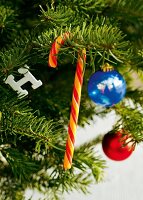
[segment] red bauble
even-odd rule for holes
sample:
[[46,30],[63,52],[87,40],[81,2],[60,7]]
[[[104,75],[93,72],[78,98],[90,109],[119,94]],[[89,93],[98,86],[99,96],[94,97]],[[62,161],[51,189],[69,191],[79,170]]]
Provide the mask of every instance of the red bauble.
[[[102,141],[102,147],[104,152],[106,156],[113,160],[117,161],[121,161],[127,159],[132,153],[134,149],[133,141],[128,143],[131,139],[129,135],[124,133],[124,131],[123,129],[115,133],[114,134],[110,133],[105,134],[105,135]],[[124,134],[126,135],[123,135]]]

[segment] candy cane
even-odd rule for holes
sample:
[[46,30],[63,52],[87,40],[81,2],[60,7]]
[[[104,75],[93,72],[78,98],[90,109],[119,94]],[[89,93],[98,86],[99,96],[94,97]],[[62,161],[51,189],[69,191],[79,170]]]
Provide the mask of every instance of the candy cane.
[[[76,132],[78,119],[79,113],[80,102],[81,96],[81,92],[83,80],[84,70],[84,66],[86,59],[86,51],[84,48],[80,53],[79,51],[78,58],[76,68],[75,78],[74,81],[74,85],[73,90],[71,107],[70,118],[68,129],[68,136],[66,144],[66,149],[64,159],[64,169],[70,169],[72,164],[72,160],[74,151],[74,147]],[[57,67],[57,55],[62,44],[63,45],[65,41],[69,36],[69,33],[66,33],[62,36],[57,37],[57,38],[52,45],[49,56],[49,66],[54,68]]]
[[57,66],[57,56],[61,46],[65,43],[66,39],[68,39],[70,34],[68,31],[67,33],[63,34],[63,35],[56,38],[56,39],[52,45],[49,56],[49,60],[48,65],[51,67],[56,68]]

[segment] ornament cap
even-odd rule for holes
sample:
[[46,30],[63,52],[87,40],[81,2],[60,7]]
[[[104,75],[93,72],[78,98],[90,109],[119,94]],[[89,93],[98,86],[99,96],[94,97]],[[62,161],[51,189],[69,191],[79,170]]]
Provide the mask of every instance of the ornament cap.
[[105,64],[101,66],[102,71],[105,72],[111,71],[114,70],[114,67],[109,64],[110,63],[105,63]]

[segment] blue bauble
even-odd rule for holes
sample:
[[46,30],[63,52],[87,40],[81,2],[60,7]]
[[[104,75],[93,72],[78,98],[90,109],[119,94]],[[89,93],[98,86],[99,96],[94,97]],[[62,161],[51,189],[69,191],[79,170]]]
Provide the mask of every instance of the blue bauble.
[[114,70],[105,72],[101,71],[98,71],[91,76],[89,80],[88,87],[88,94],[91,99],[97,104],[107,107],[110,107],[119,102],[124,98],[126,91],[126,83],[124,79],[121,74]]

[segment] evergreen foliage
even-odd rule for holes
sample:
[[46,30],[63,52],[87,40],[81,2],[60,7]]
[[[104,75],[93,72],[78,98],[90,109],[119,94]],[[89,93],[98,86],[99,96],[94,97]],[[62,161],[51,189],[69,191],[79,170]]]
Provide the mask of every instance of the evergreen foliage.
[[[40,1],[17,0],[13,1],[9,0],[1,0],[0,5],[0,196],[1,200],[18,200],[25,199],[24,193],[27,188],[37,189],[44,194],[47,200],[62,199],[61,194],[66,191],[79,190],[85,193],[88,191],[88,186],[93,182],[99,183],[104,177],[104,171],[106,164],[102,158],[94,149],[101,141],[102,137],[97,138],[76,148],[73,161],[73,165],[70,170],[64,171],[62,166],[66,140],[70,109],[72,89],[76,62],[79,49],[87,48],[87,58],[81,102],[79,120],[78,125],[83,126],[91,120],[94,114],[102,116],[113,110],[120,116],[120,119],[112,130],[114,132],[121,124],[124,129],[131,134],[134,145],[143,141],[143,116],[142,107],[143,101],[142,92],[142,88],[133,89],[132,82],[134,81],[131,74],[137,73],[141,83],[143,80],[143,38],[142,34],[143,24],[143,1],[125,0],[53,0],[49,1],[45,0]],[[127,92],[125,100],[118,104],[105,110],[101,110],[97,106],[92,104],[87,94],[87,83],[90,76],[94,71],[99,70],[102,65],[107,62],[112,65],[125,77],[127,84]],[[9,74],[13,74],[17,80],[21,78],[17,70],[25,64],[30,65],[30,70],[35,77],[43,82],[43,86],[34,91],[28,83],[27,85],[29,96],[18,99],[17,93],[13,91],[11,87],[3,82]],[[47,65],[49,52],[54,39],[65,32],[70,32],[71,34],[69,38],[62,47],[58,55],[58,62],[59,66],[58,70],[49,68]],[[134,107],[127,105],[126,100],[132,100],[134,103]]]

